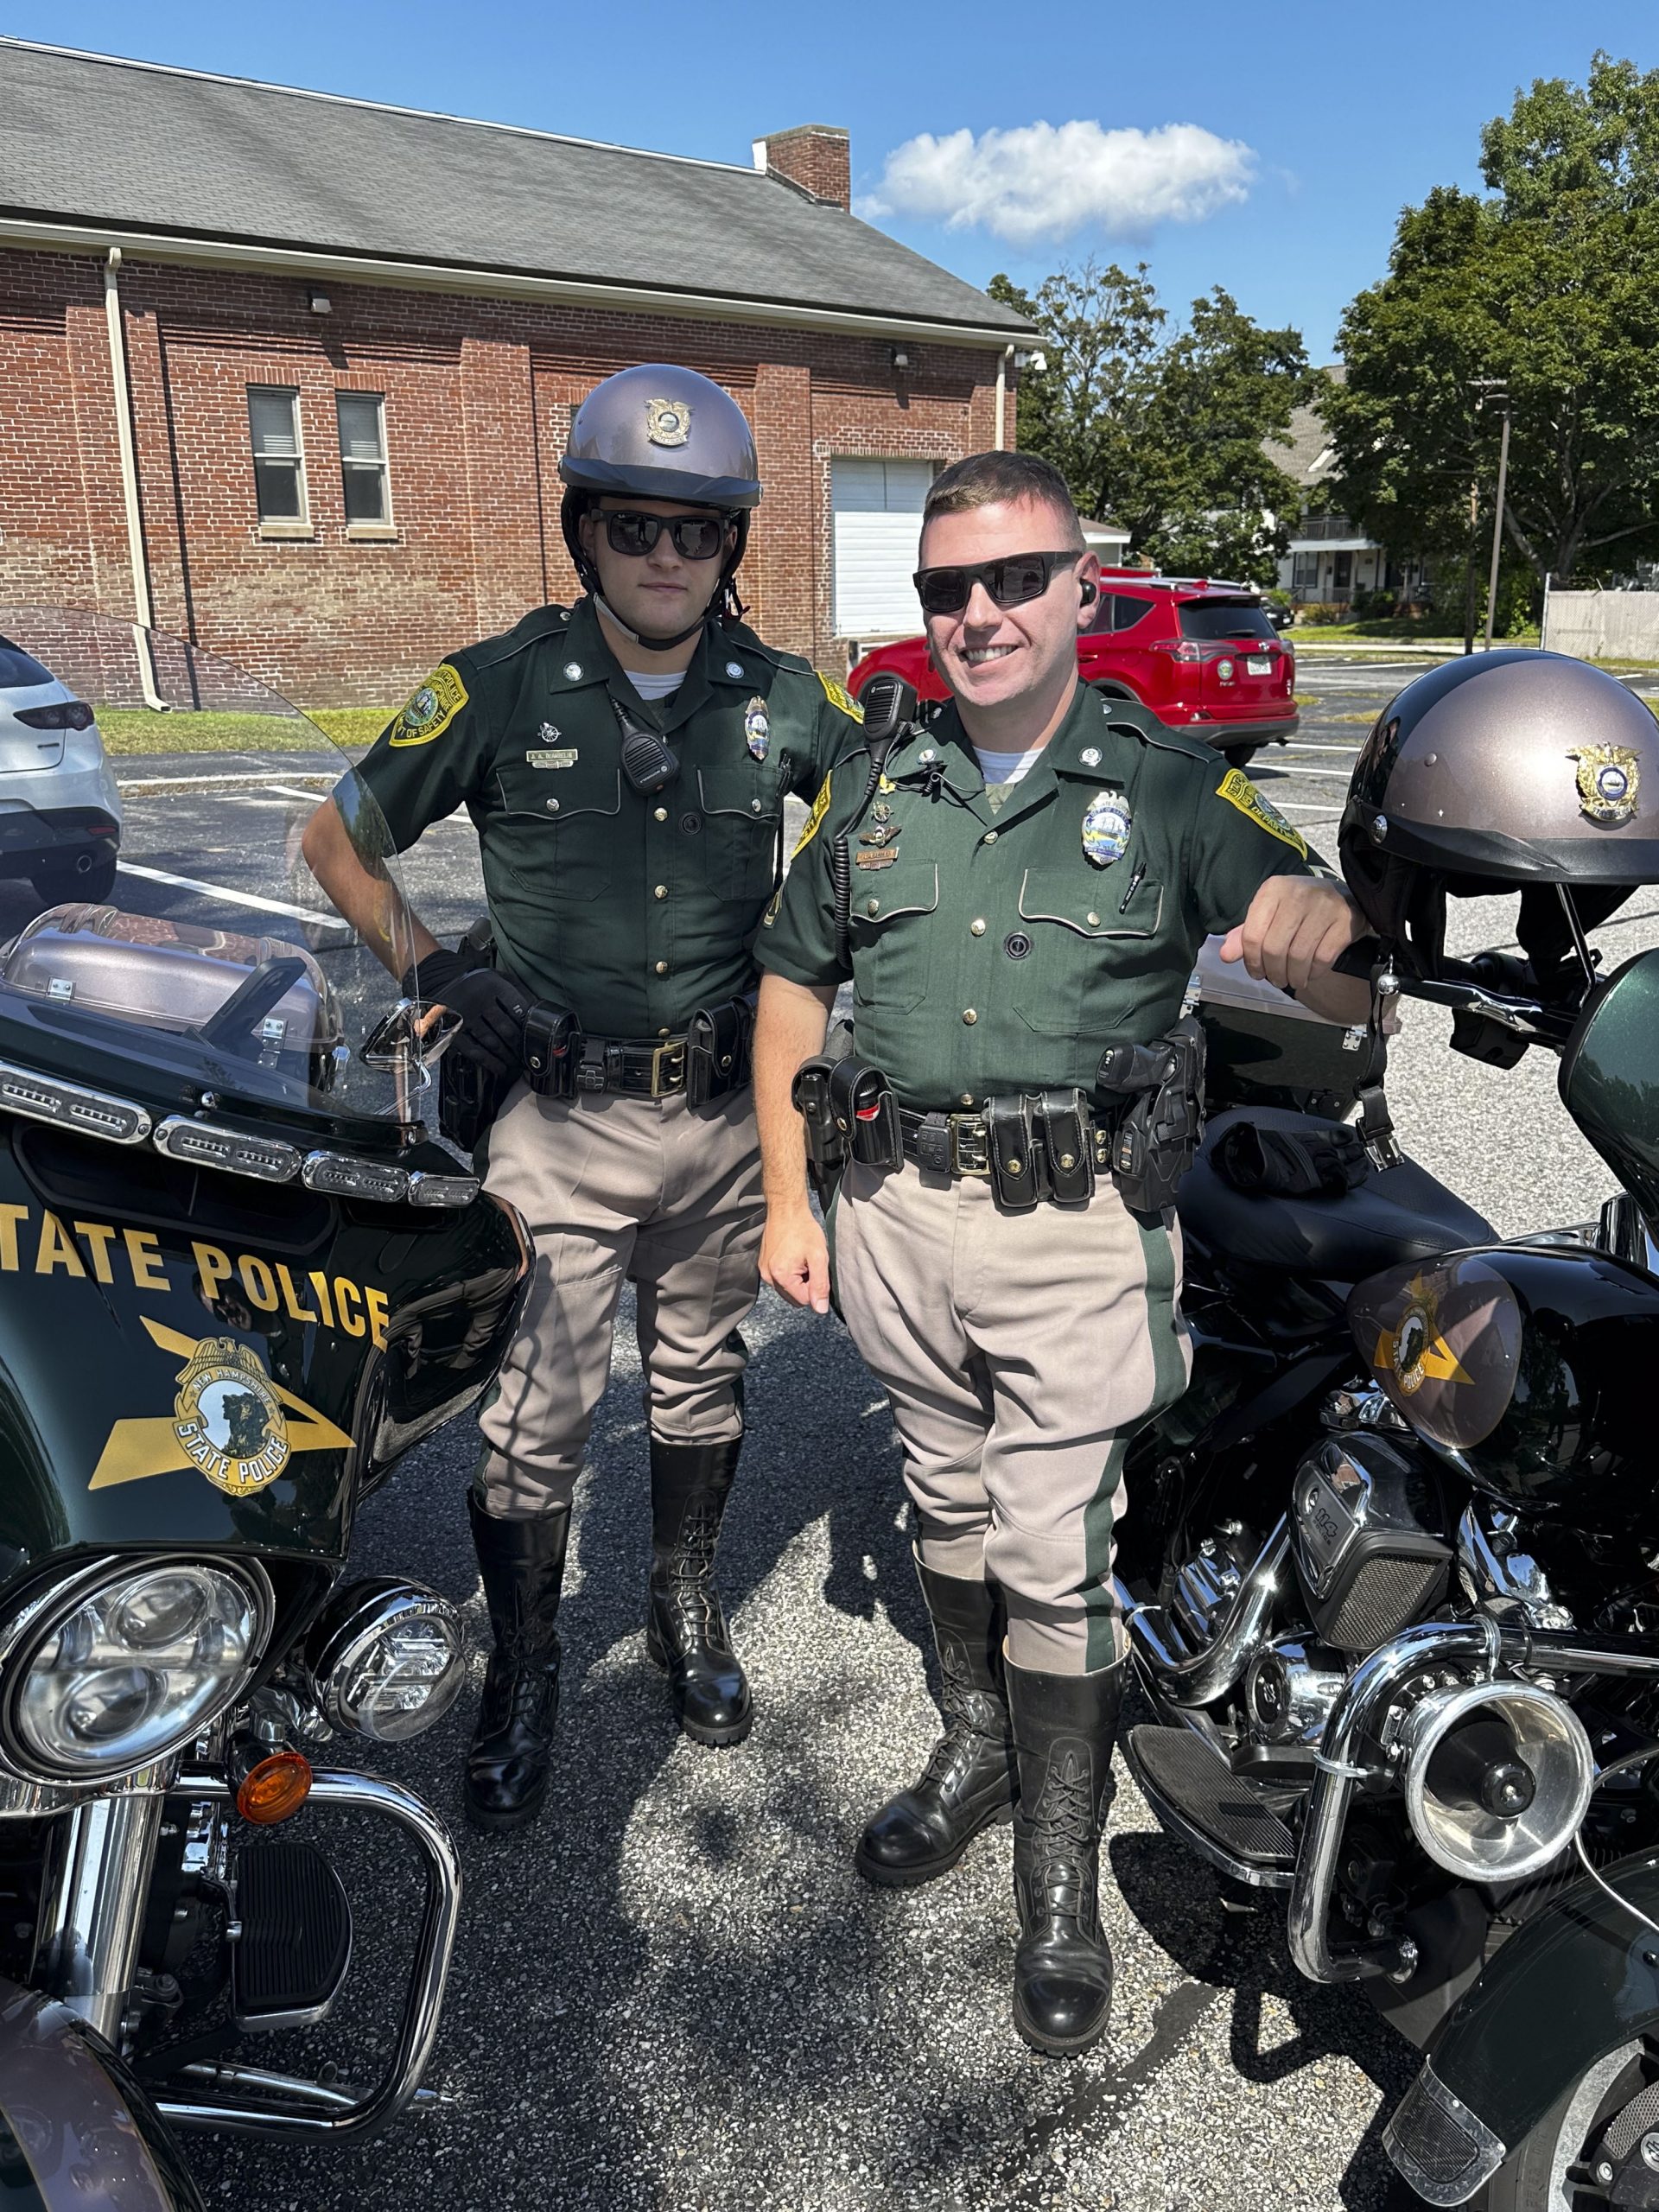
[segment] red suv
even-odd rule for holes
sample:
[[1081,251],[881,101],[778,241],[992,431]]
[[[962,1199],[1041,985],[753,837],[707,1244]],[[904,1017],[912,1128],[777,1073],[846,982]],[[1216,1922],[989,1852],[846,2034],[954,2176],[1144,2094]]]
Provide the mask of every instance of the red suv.
[[[1105,569],[1101,574],[1100,595],[1091,628],[1077,639],[1082,679],[1108,696],[1128,699],[1148,709],[1169,728],[1206,739],[1236,766],[1243,767],[1264,743],[1286,741],[1298,728],[1293,650],[1280,638],[1257,591],[1249,585],[1158,575],[1137,569]],[[916,636],[876,648],[860,659],[847,680],[855,697],[876,670],[893,670],[913,685],[923,701],[942,701],[949,696],[928,658],[925,639]]]

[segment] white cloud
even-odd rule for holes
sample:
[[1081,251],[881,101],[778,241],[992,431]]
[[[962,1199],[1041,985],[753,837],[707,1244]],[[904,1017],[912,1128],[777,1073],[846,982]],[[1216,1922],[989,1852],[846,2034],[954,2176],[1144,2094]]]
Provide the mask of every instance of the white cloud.
[[942,222],[950,229],[980,228],[1016,245],[1065,237],[1088,226],[1131,239],[1143,238],[1162,222],[1195,222],[1247,197],[1255,168],[1251,148],[1190,124],[1106,130],[1096,121],[1076,120],[1057,126],[1043,122],[976,135],[965,129],[940,137],[924,132],[889,153],[877,192],[859,202],[858,213],[874,221],[895,215]]

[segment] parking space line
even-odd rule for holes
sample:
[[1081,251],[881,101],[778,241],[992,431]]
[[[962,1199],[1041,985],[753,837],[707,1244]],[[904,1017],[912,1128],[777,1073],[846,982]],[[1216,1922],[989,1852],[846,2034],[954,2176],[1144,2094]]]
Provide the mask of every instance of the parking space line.
[[[272,772],[268,769],[251,770],[232,773],[220,773],[194,775],[172,775],[138,779],[117,778],[118,788],[124,791],[193,787],[227,784],[267,782]],[[326,772],[316,772],[311,780],[326,784],[331,779]],[[305,775],[311,772],[297,772]]]
[[241,893],[122,860],[117,863],[122,873],[260,911],[272,912],[323,926],[349,931],[351,925],[340,918],[295,905]]

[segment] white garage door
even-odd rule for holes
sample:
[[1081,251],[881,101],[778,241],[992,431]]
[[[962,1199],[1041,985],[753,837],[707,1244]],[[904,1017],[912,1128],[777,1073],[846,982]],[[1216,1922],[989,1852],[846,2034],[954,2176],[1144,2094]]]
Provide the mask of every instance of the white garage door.
[[921,511],[937,466],[931,461],[837,458],[832,461],[835,632],[840,638],[861,640],[916,633],[921,626],[912,576],[916,565]]

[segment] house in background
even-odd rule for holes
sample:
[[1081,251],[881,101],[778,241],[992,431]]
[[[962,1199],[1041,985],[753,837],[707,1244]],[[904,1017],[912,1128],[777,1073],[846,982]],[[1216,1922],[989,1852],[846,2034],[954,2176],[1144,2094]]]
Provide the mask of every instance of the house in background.
[[[1316,405],[1294,410],[1287,439],[1262,442],[1267,456],[1297,484],[1302,494],[1300,512],[1291,528],[1290,547],[1280,567],[1278,584],[1296,607],[1328,604],[1348,608],[1359,594],[1386,589],[1402,604],[1427,595],[1427,562],[1419,556],[1401,562],[1392,558],[1345,514],[1319,509],[1314,497],[1336,477],[1335,458],[1330,434]],[[1323,371],[1332,382],[1342,382],[1345,372],[1338,363]]]

